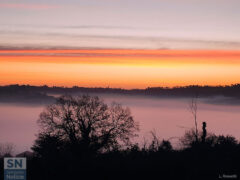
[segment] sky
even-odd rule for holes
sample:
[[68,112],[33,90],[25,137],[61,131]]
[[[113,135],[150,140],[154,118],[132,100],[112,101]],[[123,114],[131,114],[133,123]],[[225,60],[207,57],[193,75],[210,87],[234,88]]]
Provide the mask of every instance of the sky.
[[228,85],[240,82],[240,20],[240,0],[0,0],[0,85],[17,84],[75,86],[73,85],[93,87],[139,88],[162,86],[209,85]]
[[240,82],[240,51],[206,50],[121,50],[105,49],[95,50],[90,50],[5,50],[0,51],[0,85],[19,84],[62,86],[100,87],[123,88],[128,89],[139,88],[143,89],[149,87],[157,87],[161,86],[168,87],[194,85],[228,85],[235,84]]
[[239,10],[240,4],[240,0],[0,0],[0,46],[14,47],[43,48],[53,47],[68,48],[117,48],[150,49],[240,49],[240,14]]

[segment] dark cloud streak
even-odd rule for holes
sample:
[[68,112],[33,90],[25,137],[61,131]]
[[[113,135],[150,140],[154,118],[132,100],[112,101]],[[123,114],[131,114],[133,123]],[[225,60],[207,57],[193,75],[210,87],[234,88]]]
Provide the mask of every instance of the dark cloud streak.
[[57,5],[42,4],[38,4],[22,3],[0,3],[0,8],[16,9],[23,9],[36,10],[40,10],[53,9],[61,7]]

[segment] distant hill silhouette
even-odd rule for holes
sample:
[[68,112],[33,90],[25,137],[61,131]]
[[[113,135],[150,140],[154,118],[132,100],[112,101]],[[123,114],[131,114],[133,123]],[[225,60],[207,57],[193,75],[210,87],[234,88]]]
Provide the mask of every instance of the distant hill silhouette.
[[[145,89],[129,89],[113,88],[91,87],[80,87],[76,86],[72,87],[59,87],[55,86],[51,87],[47,86],[42,86],[20,85],[17,84],[15,85],[0,86],[0,102],[10,102],[33,103],[50,103],[55,101],[54,95],[69,94],[97,94],[134,95],[152,97],[178,98],[189,98],[193,97],[197,95],[201,98],[217,97],[219,96],[227,98],[230,103],[234,100],[240,101],[240,84],[236,84],[228,86],[200,86],[196,85],[188,86],[175,87],[171,88],[167,87],[149,87]],[[221,103],[221,101],[218,102]]]

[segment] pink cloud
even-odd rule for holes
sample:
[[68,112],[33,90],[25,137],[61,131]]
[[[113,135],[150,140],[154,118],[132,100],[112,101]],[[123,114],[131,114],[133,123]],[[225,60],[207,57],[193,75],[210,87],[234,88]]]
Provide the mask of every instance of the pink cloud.
[[18,3],[0,3],[0,8],[8,8],[23,9],[32,9],[37,10],[50,9],[59,8],[59,6],[54,5],[38,4],[24,4],[20,3],[22,4]]

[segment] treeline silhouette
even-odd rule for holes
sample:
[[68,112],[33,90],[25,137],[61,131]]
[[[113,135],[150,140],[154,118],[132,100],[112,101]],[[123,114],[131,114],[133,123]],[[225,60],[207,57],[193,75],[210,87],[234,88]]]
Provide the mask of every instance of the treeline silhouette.
[[67,146],[63,146],[55,139],[45,139],[43,143],[45,147],[43,152],[34,148],[32,149],[39,153],[39,154],[28,160],[28,177],[31,179],[50,179],[102,179],[106,180],[115,179],[184,179],[188,180],[197,179],[218,179],[225,176],[232,177],[234,176],[238,178],[240,171],[239,163],[240,157],[240,144],[236,141],[234,137],[228,136],[217,136],[213,139],[209,138],[206,143],[192,143],[192,145],[183,149],[179,150],[172,149],[168,141],[162,141],[159,145],[153,144],[143,148],[136,144],[124,150],[116,150],[102,153],[92,154],[86,154],[80,151],[77,154]]
[[169,140],[159,139],[155,132],[151,132],[152,138],[142,144],[135,143],[131,140],[137,135],[140,126],[134,120],[129,109],[115,103],[107,106],[101,98],[85,95],[74,97],[66,95],[58,98],[56,102],[47,106],[40,115],[38,122],[41,129],[32,147],[33,155],[28,157],[27,174],[28,179],[38,180],[95,179],[101,180],[124,179],[184,179],[188,180],[213,179],[238,179],[240,172],[240,142],[233,136],[216,135],[207,131],[207,125],[204,121],[200,130],[196,133],[195,129],[186,131],[183,137],[179,138],[179,147],[174,149]]
[[0,102],[26,102],[33,103],[35,102],[50,103],[54,102],[55,98],[51,95],[58,94],[58,95],[65,94],[80,94],[78,93],[87,94],[105,94],[128,95],[134,95],[158,97],[175,97],[173,98],[182,97],[186,97],[191,98],[197,94],[199,98],[209,97],[224,96],[222,97],[232,98],[236,100],[240,99],[240,93],[239,95],[240,88],[240,84],[236,84],[228,86],[200,86],[196,85],[188,86],[175,87],[171,88],[165,87],[149,87],[145,89],[131,89],[111,88],[91,87],[93,88],[73,86],[75,87],[59,87],[55,86],[51,87],[47,86],[39,86],[21,85],[15,84],[17,85],[0,86]]

